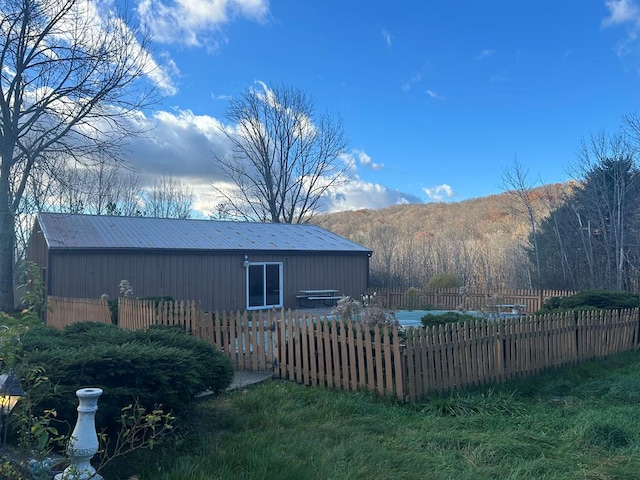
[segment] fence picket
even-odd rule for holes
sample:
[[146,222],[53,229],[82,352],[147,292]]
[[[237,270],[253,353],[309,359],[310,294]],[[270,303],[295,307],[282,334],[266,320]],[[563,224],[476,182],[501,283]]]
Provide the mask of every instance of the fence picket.
[[415,366],[411,365],[411,377],[406,386],[406,398],[424,397],[431,391],[437,391],[437,382],[435,372],[436,364],[434,360],[434,356],[436,351],[435,346],[432,341],[432,326],[424,329],[413,329],[411,359],[406,358],[406,362],[412,362]]
[[300,332],[301,356],[301,364],[302,376],[300,380],[305,384],[308,385],[310,381],[310,375],[311,365],[309,359],[309,338],[310,334],[309,330],[309,326],[312,320],[311,318],[308,318],[306,314],[303,314],[301,319]]
[[332,340],[330,336],[330,324],[329,320],[325,316],[323,323],[323,344],[325,364],[325,384],[331,389],[334,385],[334,369],[331,344],[332,346]]
[[[405,354],[404,358],[405,362],[406,388],[408,398],[415,398],[419,395],[417,391],[418,383],[416,379],[421,376],[416,374],[416,369],[420,368],[416,356],[416,354],[420,352],[416,345],[420,337],[420,330],[416,329],[411,329],[406,333],[405,344]],[[426,352],[426,349],[421,350]]]
[[314,323],[313,332],[312,330],[311,336],[313,340],[313,347],[315,354],[315,359],[311,360],[315,362],[316,368],[312,370],[312,385],[325,385],[324,380],[326,376],[325,371],[325,364],[322,331],[323,324],[321,319],[317,319]]
[[398,327],[394,326],[392,334],[393,336],[391,344],[391,348],[393,349],[395,390],[396,394],[396,398],[399,400],[404,400],[404,392],[402,376],[402,365],[401,348],[399,336]]
[[341,379],[341,369],[339,348],[340,348],[338,337],[338,329],[341,324],[336,322],[330,322],[331,342],[330,342],[332,353],[331,362],[332,360],[333,381],[333,385],[337,388],[342,388]]
[[365,358],[364,340],[362,326],[361,322],[356,322],[355,329],[355,342],[357,353],[358,364],[357,373],[357,382],[358,386],[367,386],[366,374],[367,372]]
[[339,332],[339,342],[338,355],[339,353],[338,363],[340,366],[340,374],[341,388],[345,390],[349,390],[349,365],[348,361],[347,338],[347,326],[346,322],[340,322]]

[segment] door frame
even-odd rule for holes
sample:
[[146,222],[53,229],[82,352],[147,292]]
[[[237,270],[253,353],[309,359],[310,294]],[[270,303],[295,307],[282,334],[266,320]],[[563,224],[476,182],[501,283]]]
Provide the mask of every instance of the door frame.
[[[246,268],[245,279],[245,290],[246,310],[254,310],[276,308],[281,308],[283,304],[283,262],[267,261],[263,262],[249,262]],[[251,267],[255,267],[256,266],[262,266],[262,290],[263,300],[261,305],[250,305],[250,282],[249,280]],[[267,266],[272,265],[278,266],[278,304],[267,304],[267,277]]]

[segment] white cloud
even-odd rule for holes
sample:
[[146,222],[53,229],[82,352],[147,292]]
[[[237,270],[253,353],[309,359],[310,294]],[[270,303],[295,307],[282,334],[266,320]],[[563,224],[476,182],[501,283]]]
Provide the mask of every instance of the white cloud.
[[[136,138],[129,146],[130,153],[127,159],[127,164],[139,172],[146,186],[161,174],[170,175],[184,182],[195,194],[195,208],[205,216],[214,211],[217,205],[225,201],[214,192],[213,184],[230,192],[233,187],[220,169],[216,167],[214,156],[228,153],[230,146],[222,128],[234,128],[209,115],[198,115],[189,110],[160,111],[150,118],[139,115],[136,119],[139,127],[150,129],[144,138]],[[382,164],[375,163],[364,150],[356,149],[343,155],[343,161],[347,162],[349,179],[346,184],[335,187],[322,203],[321,211],[354,210],[364,208],[377,209],[397,204],[422,203],[421,199],[414,195],[363,180],[355,173],[358,168],[367,169],[382,169]]]
[[609,11],[609,15],[602,20],[602,26],[607,27],[612,25],[625,24],[632,24],[636,26],[640,25],[640,10],[637,4],[632,0],[606,0],[605,5]]
[[[78,0],[74,2],[71,9],[57,20],[57,28],[52,31],[51,35],[73,44],[82,44],[85,48],[99,50],[101,55],[112,54],[114,57],[107,59],[115,64],[122,64],[122,58],[126,58],[125,67],[132,72],[139,71],[157,85],[164,94],[171,95],[175,94],[177,90],[171,76],[177,73],[177,68],[172,61],[163,58],[163,66],[159,65],[145,45],[139,42],[136,31],[132,30],[125,20],[120,17],[111,1]],[[62,5],[55,5],[49,13],[53,18],[61,14]],[[120,48],[115,49],[117,53],[109,52],[110,45],[119,45]],[[105,42],[108,46],[105,52]]]
[[153,57],[149,56],[149,62],[146,73],[164,93],[171,96],[176,94],[178,90],[173,79],[180,74],[178,67],[170,56],[166,53],[161,53],[160,56],[162,62],[162,66],[159,65]]
[[372,161],[371,157],[364,151],[359,149],[354,149],[350,152],[346,152],[342,154],[342,159],[344,163],[348,166],[348,170],[355,172],[359,166],[375,170],[379,170],[384,168],[384,164],[380,163],[376,163]]
[[421,199],[413,195],[389,188],[379,184],[367,182],[355,177],[349,182],[333,189],[324,203],[324,207],[323,211],[331,212],[349,210],[356,210],[365,208],[370,209],[379,209],[394,205],[400,204],[423,203]]
[[403,84],[402,89],[404,91],[409,91],[411,88],[413,84],[420,82],[421,78],[421,74],[419,73],[410,78],[410,79]]
[[502,70],[502,71],[491,76],[489,80],[493,83],[504,83],[508,81],[509,76],[509,72],[506,70]]
[[442,96],[431,90],[426,90],[426,94],[431,98],[439,100],[444,100],[445,98],[446,97]]
[[389,47],[390,47],[392,43],[392,36],[389,31],[385,28],[383,26],[381,33],[384,40],[388,48]]
[[138,120],[141,127],[148,131],[144,137],[135,139],[128,147],[129,151],[127,162],[130,166],[139,171],[144,178],[150,178],[157,175],[168,174],[182,177],[183,180],[196,182],[203,179],[208,183],[221,173],[214,165],[214,154],[224,154],[229,147],[226,137],[222,131],[223,124],[213,117],[205,115],[196,115],[190,110],[173,112],[157,111],[152,118],[143,117]]
[[640,33],[640,8],[636,2],[632,0],[605,0],[605,4],[610,14],[602,20],[601,24],[603,28],[619,26],[627,26],[627,33],[626,37],[619,41],[615,48],[616,54],[620,57],[632,56],[630,58],[636,58],[639,50],[638,45],[638,41]]
[[[403,204],[424,203],[421,199],[413,195],[389,188],[379,184],[367,182],[355,177],[347,183],[332,188],[319,205],[318,213],[365,209],[380,209],[394,205]],[[219,204],[225,203],[225,199],[214,192],[209,183],[201,188],[192,185],[197,198],[195,204],[199,212],[203,212],[205,216],[214,211]],[[233,192],[236,187],[224,181],[216,181],[215,186],[226,192]]]
[[423,190],[429,200],[441,202],[455,197],[455,193],[452,188],[452,187],[446,184],[443,184],[438,186],[432,187],[424,187]]
[[232,99],[233,98],[231,95],[223,94],[217,94],[217,95],[212,93],[211,96],[212,99],[216,101],[228,101]]
[[138,13],[144,25],[153,35],[155,41],[163,43],[174,43],[197,47],[205,46],[210,49],[215,50],[219,44],[227,41],[220,31],[220,27],[237,17],[241,17],[260,22],[265,21],[269,12],[269,0],[141,0],[138,6]]
[[495,50],[491,49],[485,49],[481,51],[476,57],[477,60],[483,60],[492,56],[495,54]]

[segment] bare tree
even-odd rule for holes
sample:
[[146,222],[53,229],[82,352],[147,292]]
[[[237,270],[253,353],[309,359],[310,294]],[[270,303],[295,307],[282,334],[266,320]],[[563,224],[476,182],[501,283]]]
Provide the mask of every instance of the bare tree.
[[400,232],[396,228],[386,225],[379,225],[371,229],[369,244],[374,252],[371,261],[371,271],[378,276],[383,286],[387,287],[392,285],[394,276],[394,262],[397,257],[397,251],[401,238]]
[[89,212],[98,215],[117,215],[132,216],[141,215],[142,211],[141,195],[142,191],[141,180],[139,174],[121,165],[117,165],[99,155],[96,163],[88,168],[90,178],[85,188],[89,188],[88,202]]
[[[592,222],[598,235],[594,235],[593,230],[589,228],[589,242],[596,240],[601,242],[605,259],[604,285],[608,288],[624,289],[625,254],[630,240],[627,238],[632,215],[632,207],[637,197],[639,176],[633,150],[626,137],[618,134],[610,135],[601,132],[590,137],[588,141],[583,141],[578,156],[578,167],[588,182],[589,189],[585,189],[585,200],[591,204],[587,206],[588,215],[585,216]],[[588,251],[593,251],[592,246]]]
[[533,246],[533,250],[536,266],[536,287],[540,286],[540,260],[538,244],[538,228],[537,230],[538,219],[536,214],[532,197],[532,190],[534,186],[529,179],[529,172],[519,163],[517,159],[514,159],[513,163],[502,171],[502,188],[516,201],[508,203],[509,210],[517,216],[525,217],[529,225],[531,235],[530,236]]
[[143,195],[145,214],[152,217],[185,219],[191,217],[194,200],[194,195],[192,190],[177,178],[164,175],[154,181],[152,185]]
[[233,219],[231,210],[229,208],[225,203],[218,203],[215,207],[211,213],[209,214],[209,218],[213,220],[220,221],[228,221]]
[[230,191],[214,186],[216,190],[234,210],[247,219],[269,220],[274,223],[302,223],[308,220],[318,208],[324,195],[328,190],[344,180],[344,173],[348,167],[339,156],[347,146],[341,122],[327,113],[317,117],[312,99],[299,90],[291,87],[279,86],[271,89],[261,83],[262,90],[248,89],[239,98],[231,100],[226,116],[236,127],[223,130],[232,146],[230,155],[215,157],[218,163],[235,187]]
[[34,170],[48,170],[49,159],[56,153],[81,160],[87,154],[100,150],[115,157],[123,139],[135,133],[128,116],[147,103],[154,88],[138,90],[135,96],[131,90],[136,79],[150,73],[151,61],[145,39],[123,19],[113,12],[99,12],[96,4],[82,0],[1,0],[0,6],[0,310],[8,310],[14,307],[13,287],[15,215]]

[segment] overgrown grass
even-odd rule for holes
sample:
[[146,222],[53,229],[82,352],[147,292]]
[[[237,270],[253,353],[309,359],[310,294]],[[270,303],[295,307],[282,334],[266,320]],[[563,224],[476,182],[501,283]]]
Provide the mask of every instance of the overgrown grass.
[[606,360],[549,372],[533,379],[517,381],[472,392],[437,395],[420,404],[402,404],[370,394],[338,392],[277,381],[224,395],[197,405],[182,437],[175,443],[119,465],[118,472],[109,472],[109,478],[118,479],[137,474],[141,480],[286,479],[474,479],[640,479],[640,426],[637,419],[640,399],[640,355],[629,352]]

